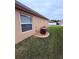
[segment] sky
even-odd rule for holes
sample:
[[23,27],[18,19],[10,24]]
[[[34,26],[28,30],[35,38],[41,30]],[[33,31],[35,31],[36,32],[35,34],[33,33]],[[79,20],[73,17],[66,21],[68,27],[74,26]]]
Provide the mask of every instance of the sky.
[[51,20],[59,20],[63,19],[63,0],[17,0],[20,2],[34,10],[43,15]]

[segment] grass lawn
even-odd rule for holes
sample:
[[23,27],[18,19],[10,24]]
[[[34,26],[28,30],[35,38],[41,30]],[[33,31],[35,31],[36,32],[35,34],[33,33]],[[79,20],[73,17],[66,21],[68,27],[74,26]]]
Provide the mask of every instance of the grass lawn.
[[47,38],[42,38],[44,39],[40,38],[39,38],[32,36],[28,38],[17,44],[16,43],[15,50],[15,58],[18,59],[63,59],[63,26],[50,26],[49,28],[48,26],[48,31],[50,34],[51,35]]

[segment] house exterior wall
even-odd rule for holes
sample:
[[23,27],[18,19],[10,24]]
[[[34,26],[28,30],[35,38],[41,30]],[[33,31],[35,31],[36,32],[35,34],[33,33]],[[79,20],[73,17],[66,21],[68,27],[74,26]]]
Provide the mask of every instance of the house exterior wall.
[[38,17],[34,16],[33,16],[32,20],[33,18],[33,30],[35,31],[39,31],[41,27],[45,26],[48,27],[48,21]]
[[[44,26],[48,27],[48,21],[36,16],[29,14],[26,13],[22,11],[16,9],[15,12],[15,44],[16,44],[25,39],[26,38],[31,37],[29,36],[35,35],[33,34],[37,31],[35,30],[39,30],[42,26]],[[28,15],[32,16],[32,30],[27,31],[23,32],[22,33],[21,27],[20,20],[21,22],[20,13],[22,12]]]

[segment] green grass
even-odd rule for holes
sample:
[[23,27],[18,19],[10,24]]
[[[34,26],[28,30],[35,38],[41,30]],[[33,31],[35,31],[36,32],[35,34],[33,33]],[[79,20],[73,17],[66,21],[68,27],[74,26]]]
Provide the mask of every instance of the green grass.
[[16,43],[15,49],[16,47],[15,52],[15,58],[18,59],[63,59],[63,26],[50,26],[49,28],[48,26],[48,31],[50,34],[51,35],[47,38],[45,38],[41,39],[43,38],[39,38],[32,36],[28,38],[17,44]]

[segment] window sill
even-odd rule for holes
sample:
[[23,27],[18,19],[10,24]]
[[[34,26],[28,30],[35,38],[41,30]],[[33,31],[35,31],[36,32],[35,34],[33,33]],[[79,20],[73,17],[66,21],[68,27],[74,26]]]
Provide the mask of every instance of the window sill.
[[34,31],[32,30],[27,30],[29,31],[21,32],[24,34],[28,32]]

